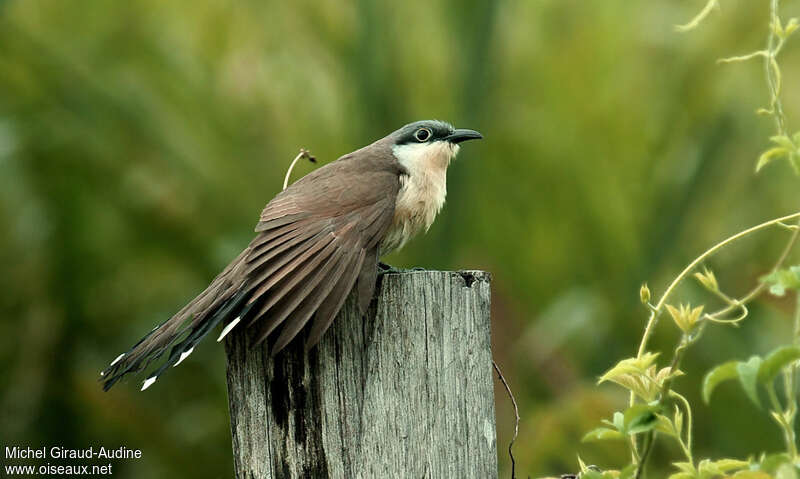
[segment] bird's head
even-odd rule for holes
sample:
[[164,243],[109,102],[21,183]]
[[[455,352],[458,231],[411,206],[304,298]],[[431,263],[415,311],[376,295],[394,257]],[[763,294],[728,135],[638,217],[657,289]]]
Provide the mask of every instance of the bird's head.
[[457,129],[445,122],[436,120],[427,120],[411,123],[404,126],[389,136],[393,139],[392,152],[399,162],[408,169],[415,170],[419,167],[431,167],[436,166],[446,168],[450,161],[459,152],[459,144],[464,141],[484,138],[478,131],[467,129]]

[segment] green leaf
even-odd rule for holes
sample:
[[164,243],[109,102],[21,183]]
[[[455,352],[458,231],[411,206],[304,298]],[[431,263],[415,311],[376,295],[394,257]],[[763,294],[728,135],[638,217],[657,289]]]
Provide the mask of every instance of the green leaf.
[[788,454],[784,453],[779,453],[777,454],[772,454],[765,457],[760,461],[759,467],[761,470],[770,474],[774,474],[782,464],[791,462],[791,459]]
[[758,381],[765,385],[771,383],[782,369],[793,362],[800,359],[800,347],[796,346],[784,346],[772,351],[762,362],[758,372]]
[[623,413],[622,413],[618,411],[613,414],[613,424],[617,429],[617,430],[621,432],[625,432],[625,422]]
[[678,437],[678,433],[676,427],[670,419],[663,415],[657,413],[657,423],[655,427],[656,431],[674,437]]
[[688,462],[674,462],[673,465],[677,468],[683,473],[689,474],[693,478],[697,473],[697,471],[692,463]]
[[637,434],[651,430],[658,424],[657,413],[661,407],[642,404],[637,404],[626,410],[624,414],[625,432],[630,435]]
[[783,297],[787,289],[788,290],[800,290],[800,268],[794,266],[787,269],[781,269],[773,272],[761,278],[761,281],[769,286],[770,293],[776,296]]
[[698,476],[701,478],[706,478],[711,479],[723,475],[726,477],[735,471],[749,468],[751,462],[737,459],[725,458],[714,461],[707,459],[701,460],[698,466]]
[[724,474],[724,472],[718,468],[714,462],[712,462],[708,459],[702,459],[698,465],[699,478],[709,478]]
[[738,377],[737,365],[738,361],[730,361],[716,367],[707,373],[703,381],[702,390],[703,401],[708,404],[710,400],[710,396],[717,385],[724,381]]
[[762,359],[757,356],[753,356],[746,362],[739,362],[736,367],[742,387],[747,395],[756,406],[760,408],[761,406],[757,389],[759,368],[762,363]]
[[778,136],[772,136],[770,139],[771,141],[779,146],[784,148],[788,150],[794,150],[797,148],[792,139],[785,135],[780,135]]
[[633,478],[636,471],[636,465],[634,464],[629,464],[621,470],[619,475],[619,479],[631,479]]
[[770,475],[762,471],[747,470],[743,470],[735,473],[732,477],[734,479],[773,479]]
[[579,466],[580,472],[582,473],[587,472],[587,467],[586,465],[580,456],[578,454],[577,458]]
[[676,404],[675,411],[673,421],[674,427],[678,436],[681,436],[683,432],[683,414]]
[[725,458],[717,460],[712,463],[715,467],[717,469],[723,473],[727,473],[731,472],[735,470],[742,469],[749,467],[750,463],[747,461],[729,458]]
[[692,310],[691,305],[687,305],[681,304],[678,309],[671,305],[667,304],[666,308],[676,324],[683,332],[688,333],[694,328],[699,320],[704,308],[702,305],[693,309]]
[[655,360],[659,353],[653,353],[647,352],[639,358],[629,358],[622,360],[600,377],[597,384],[611,380],[619,376],[627,374],[644,374],[648,368]]
[[756,172],[760,171],[762,168],[774,160],[788,155],[790,151],[785,148],[781,147],[773,147],[761,154],[758,160],[756,168]]
[[791,18],[786,26],[784,30],[785,37],[787,37],[794,33],[798,28],[800,26],[798,23],[798,19],[796,18]]
[[582,442],[591,442],[609,440],[613,440],[624,439],[625,437],[620,431],[609,428],[599,427],[589,432],[582,437]]
[[612,479],[613,475],[608,472],[603,472],[591,470],[579,474],[581,479]]
[[785,463],[779,466],[775,474],[775,479],[798,479],[797,469],[793,464]]
[[792,153],[789,157],[789,161],[795,173],[795,174],[800,175],[800,154],[796,153]]
[[602,471],[590,470],[581,474],[580,477],[582,479],[617,479],[620,477],[618,471]]

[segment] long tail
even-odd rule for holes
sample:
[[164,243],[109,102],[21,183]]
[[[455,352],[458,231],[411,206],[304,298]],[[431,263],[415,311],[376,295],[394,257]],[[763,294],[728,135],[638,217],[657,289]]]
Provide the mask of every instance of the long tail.
[[206,289],[171,318],[155,328],[129,350],[116,358],[100,375],[104,390],[108,390],[125,375],[143,370],[159,358],[171,347],[167,360],[148,375],[142,387],[142,391],[154,383],[161,374],[172,366],[176,366],[190,355],[196,345],[220,323],[228,323],[219,340],[240,321],[241,316],[246,315],[252,305],[247,304],[248,292],[242,287],[240,270],[246,253],[245,249],[223,272],[218,275]]

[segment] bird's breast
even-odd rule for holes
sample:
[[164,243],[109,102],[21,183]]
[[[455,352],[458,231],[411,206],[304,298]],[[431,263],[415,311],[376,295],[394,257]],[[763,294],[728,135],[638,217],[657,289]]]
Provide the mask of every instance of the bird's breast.
[[401,248],[409,239],[421,232],[427,231],[444,204],[446,195],[446,175],[443,168],[440,172],[435,171],[419,172],[400,176],[401,185],[395,205],[395,210],[392,223],[381,245],[382,254]]

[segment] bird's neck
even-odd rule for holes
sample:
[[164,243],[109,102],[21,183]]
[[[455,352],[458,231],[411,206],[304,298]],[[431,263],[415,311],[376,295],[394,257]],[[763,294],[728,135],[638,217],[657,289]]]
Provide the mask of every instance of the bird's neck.
[[443,206],[446,195],[446,169],[458,150],[457,145],[442,142],[434,145],[423,144],[403,145],[395,147],[394,154],[407,173],[400,176],[401,187],[396,201],[393,222],[382,245],[382,254],[400,248],[413,236],[428,229]]

